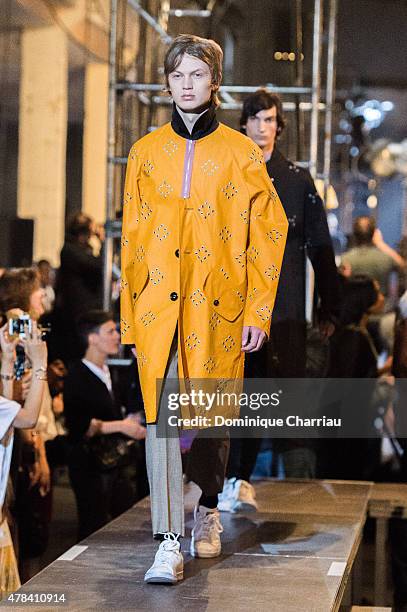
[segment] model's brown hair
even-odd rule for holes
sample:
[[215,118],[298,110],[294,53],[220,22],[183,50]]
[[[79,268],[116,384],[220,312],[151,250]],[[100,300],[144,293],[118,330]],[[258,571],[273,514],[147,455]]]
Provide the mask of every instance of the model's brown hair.
[[29,312],[30,308],[30,300],[31,296],[40,286],[40,281],[38,271],[33,268],[22,268],[13,270],[6,270],[0,278],[0,313],[4,314],[8,311],[15,308],[23,310],[25,312]]
[[222,70],[223,52],[220,46],[214,40],[202,38],[194,35],[180,35],[174,39],[167,52],[164,61],[164,70],[167,88],[169,87],[168,78],[169,74],[177,69],[185,53],[199,59],[209,66],[213,88],[211,100],[217,107],[220,103],[217,93],[222,79]]
[[280,97],[275,93],[270,93],[267,89],[261,88],[246,97],[243,103],[242,112],[240,119],[241,130],[245,132],[245,127],[249,117],[254,117],[259,112],[263,110],[267,110],[275,107],[277,114],[277,135],[280,136],[286,124],[286,123],[283,113],[282,103]]

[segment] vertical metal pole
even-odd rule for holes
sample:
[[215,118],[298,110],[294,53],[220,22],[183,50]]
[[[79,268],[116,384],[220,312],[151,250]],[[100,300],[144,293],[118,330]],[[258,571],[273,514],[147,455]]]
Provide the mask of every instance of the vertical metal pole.
[[326,97],[325,125],[324,142],[324,160],[323,165],[324,187],[324,198],[326,203],[327,191],[330,180],[331,154],[332,134],[332,124],[333,108],[335,97],[334,93],[335,89],[335,79],[336,73],[335,66],[336,42],[337,0],[330,0],[329,17],[328,43],[327,60],[327,74]]
[[[322,40],[322,0],[315,0],[314,7],[313,55],[312,76],[312,99],[311,122],[310,145],[310,164],[309,169],[313,178],[316,178],[317,173],[318,151],[319,104],[320,100],[320,67]],[[307,257],[305,274],[306,276],[306,310],[305,315],[308,323],[312,323],[313,319],[313,308],[314,286],[315,281],[313,269]]]
[[110,308],[111,300],[112,265],[113,263],[113,238],[110,234],[109,222],[113,219],[115,210],[114,203],[114,189],[115,167],[113,160],[116,152],[116,92],[115,88],[117,76],[116,62],[117,32],[118,0],[111,0],[110,9],[110,28],[109,51],[109,88],[108,111],[108,148],[107,171],[106,208],[106,221],[108,225],[104,251],[103,301],[103,306],[106,310]]
[[[295,5],[295,34],[296,38],[295,43],[295,64],[296,78],[295,85],[299,87],[303,86],[303,62],[302,58],[303,50],[303,37],[302,14],[302,0],[296,0]],[[296,94],[295,98],[296,110],[295,108],[296,123],[296,160],[298,161],[303,159],[302,155],[304,136],[304,120],[302,111],[300,109],[301,96]]]
[[310,173],[314,179],[317,173],[318,151],[318,129],[320,93],[320,65],[322,41],[322,0],[315,0],[314,5],[314,21],[313,44],[312,88],[311,132],[310,135]]

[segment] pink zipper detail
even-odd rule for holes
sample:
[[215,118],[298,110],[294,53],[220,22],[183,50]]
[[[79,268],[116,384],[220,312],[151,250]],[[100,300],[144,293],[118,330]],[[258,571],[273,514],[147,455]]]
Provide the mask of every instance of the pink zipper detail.
[[187,140],[185,157],[184,160],[184,168],[183,175],[182,192],[181,196],[184,200],[190,198],[191,181],[193,162],[194,157],[195,141],[191,140]]

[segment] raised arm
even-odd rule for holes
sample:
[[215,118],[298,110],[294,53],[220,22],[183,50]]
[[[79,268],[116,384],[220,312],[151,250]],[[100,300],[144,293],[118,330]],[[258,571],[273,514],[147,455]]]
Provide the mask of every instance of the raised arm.
[[[28,428],[35,427],[37,422],[47,379],[46,375],[47,369],[47,348],[45,343],[42,339],[34,321],[32,332],[25,341],[21,341],[27,354],[32,364],[33,374],[31,384],[24,405],[17,414],[12,425],[19,428]],[[2,352],[1,377],[3,384],[3,395],[9,399],[13,399],[13,369],[15,357],[15,348],[18,341],[10,339],[7,332],[7,324],[0,329],[0,340]]]

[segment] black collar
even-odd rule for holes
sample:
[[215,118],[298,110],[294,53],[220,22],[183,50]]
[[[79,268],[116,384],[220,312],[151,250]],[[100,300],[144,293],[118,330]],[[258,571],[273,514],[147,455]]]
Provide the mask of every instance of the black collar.
[[216,130],[219,125],[219,123],[216,117],[216,108],[214,104],[211,104],[206,112],[198,119],[193,127],[192,134],[190,134],[174,103],[171,125],[174,131],[181,137],[191,140],[198,140],[210,134]]
[[275,147],[274,148],[272,154],[270,158],[266,163],[266,167],[268,164],[273,165],[271,164],[276,164],[288,161],[286,159],[279,150]]

